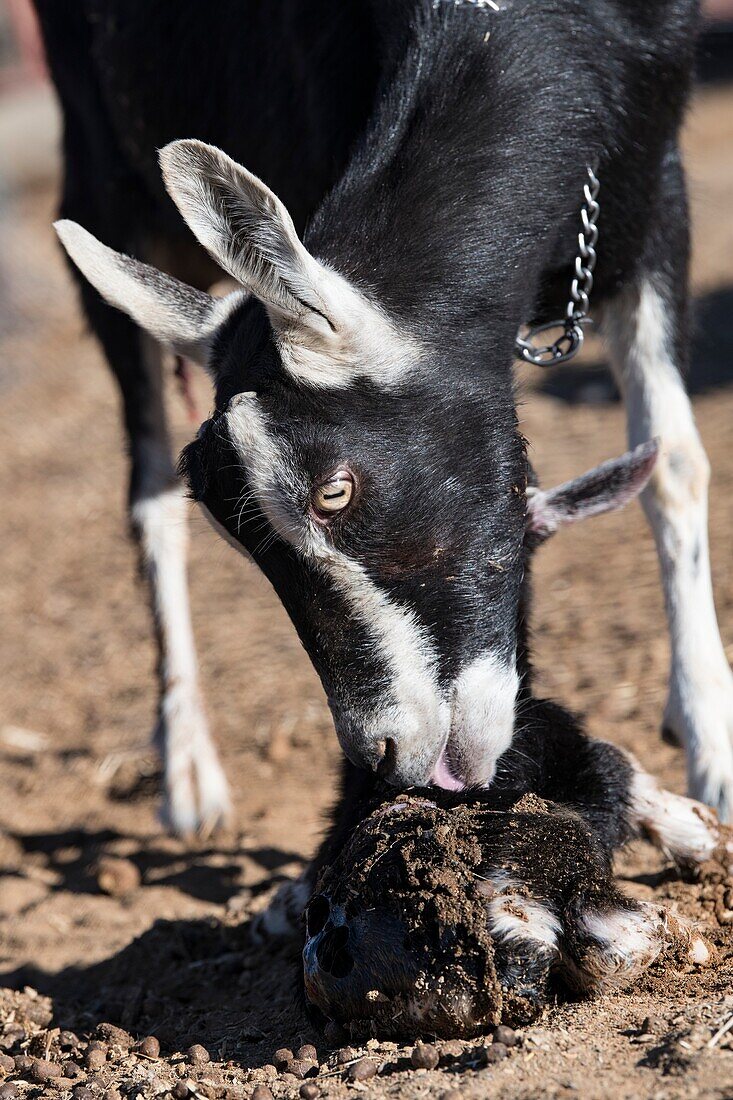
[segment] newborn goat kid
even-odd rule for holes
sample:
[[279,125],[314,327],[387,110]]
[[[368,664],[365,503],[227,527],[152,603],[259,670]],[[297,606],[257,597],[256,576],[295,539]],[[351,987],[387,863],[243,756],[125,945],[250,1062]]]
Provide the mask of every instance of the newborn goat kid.
[[[350,1026],[355,1033],[469,1035],[501,1022],[524,1024],[536,1017],[556,984],[575,991],[593,991],[629,982],[667,949],[685,963],[709,963],[713,949],[691,927],[656,905],[634,901],[619,892],[612,875],[612,854],[629,839],[644,834],[681,864],[695,866],[717,854],[725,866],[731,863],[715,813],[694,801],[665,792],[621,749],[586,737],[577,719],[556,704],[533,698],[526,642],[525,598],[520,624],[522,679],[521,730],[502,757],[491,789],[450,792],[435,786],[395,795],[394,788],[347,763],[334,826],[307,878],[266,913],[266,926],[276,927],[313,892],[306,909],[306,942],[303,955],[306,995],[317,1015]],[[549,492],[530,490],[526,546],[528,554],[562,524],[622,505],[642,489],[656,460],[653,443]]]
[[661,790],[633,759],[614,746],[587,738],[575,717],[549,701],[528,699],[523,710],[523,731],[502,758],[498,778],[490,790],[449,793],[438,788],[414,789],[395,798],[394,790],[347,763],[335,828],[319,855],[315,892],[306,909],[306,941],[303,954],[306,995],[317,1016],[350,1026],[354,1034],[469,1036],[499,1023],[526,1024],[539,1014],[554,987],[586,993],[627,984],[667,949],[684,963],[708,964],[713,950],[693,928],[655,904],[634,901],[617,890],[612,873],[612,853],[632,837],[645,834],[683,864],[698,864],[717,852],[729,865],[733,852],[724,852],[715,813],[693,801]]

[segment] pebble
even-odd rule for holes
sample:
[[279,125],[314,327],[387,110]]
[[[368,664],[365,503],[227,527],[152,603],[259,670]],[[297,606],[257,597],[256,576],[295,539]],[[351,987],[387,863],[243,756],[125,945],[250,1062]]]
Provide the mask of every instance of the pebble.
[[377,1062],[369,1058],[361,1058],[357,1061],[349,1066],[347,1073],[348,1079],[352,1081],[366,1081],[376,1076],[379,1067]]
[[65,1050],[70,1049],[74,1049],[78,1047],[80,1042],[78,1036],[73,1031],[67,1030],[61,1030],[59,1037],[59,1044],[61,1048]]
[[347,1046],[338,1050],[336,1056],[336,1061],[337,1065],[344,1065],[354,1060],[357,1056],[357,1052],[352,1048]]
[[38,1058],[33,1060],[33,1065],[30,1071],[30,1075],[33,1081],[40,1084],[44,1084],[54,1078],[62,1077],[62,1068],[58,1063],[52,1062],[46,1059]]
[[320,1088],[315,1083],[307,1082],[300,1085],[299,1094],[304,1100],[316,1100],[320,1095]]
[[100,1070],[106,1064],[107,1058],[107,1050],[99,1046],[90,1046],[85,1055],[85,1064],[88,1069],[94,1072]]
[[273,1100],[273,1095],[269,1087],[260,1083],[254,1089],[252,1093],[251,1100]]
[[186,1080],[179,1080],[173,1087],[171,1091],[174,1100],[186,1100],[191,1094],[190,1082]]
[[186,1053],[189,1061],[193,1064],[201,1065],[210,1062],[210,1053],[202,1044],[194,1043],[188,1049]]
[[12,1083],[6,1083],[0,1086],[0,1100],[15,1100],[20,1095],[16,1086]]
[[0,1054],[0,1070],[7,1074],[13,1072],[15,1068],[15,1061],[12,1056],[4,1054]]
[[113,897],[125,897],[131,894],[139,888],[141,881],[140,873],[136,865],[129,860],[115,857],[102,857],[98,862],[96,868],[96,880],[101,891]]
[[18,1074],[23,1075],[29,1073],[33,1065],[33,1059],[26,1055],[17,1055],[14,1059],[15,1070]]
[[73,1100],[95,1100],[95,1096],[92,1090],[85,1086],[78,1086],[72,1091]]
[[517,1045],[518,1041],[518,1036],[514,1029],[502,1024],[496,1027],[493,1034],[493,1042],[502,1044],[507,1047],[512,1047]]
[[483,1048],[480,1055],[481,1059],[484,1064],[493,1064],[505,1059],[508,1055],[508,1048],[504,1043],[494,1040],[491,1045]]
[[318,1062],[318,1053],[316,1047],[312,1044],[303,1044],[298,1050],[295,1056],[297,1060],[305,1061]]
[[277,1070],[283,1070],[294,1058],[293,1052],[288,1048],[280,1048],[274,1052],[273,1058],[273,1062]]
[[80,1065],[73,1061],[68,1061],[64,1063],[64,1072],[67,1077],[72,1078],[76,1078],[84,1076],[84,1071]]
[[439,1061],[439,1054],[437,1049],[434,1045],[418,1042],[413,1049],[410,1058],[412,1066],[416,1069],[426,1069],[431,1070],[437,1068]]
[[158,1039],[154,1036],[147,1036],[138,1043],[136,1050],[138,1054],[146,1058],[153,1059],[157,1059],[160,1054],[160,1044]]

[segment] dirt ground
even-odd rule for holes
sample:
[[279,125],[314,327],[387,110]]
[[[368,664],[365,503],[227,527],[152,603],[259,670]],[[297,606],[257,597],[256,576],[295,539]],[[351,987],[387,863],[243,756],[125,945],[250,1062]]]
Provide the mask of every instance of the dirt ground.
[[[276,598],[260,575],[224,545],[192,510],[191,585],[204,688],[234,795],[237,827],[228,835],[194,848],[164,836],[156,821],[155,762],[147,745],[154,710],[153,641],[133,554],[125,536],[125,470],[116,395],[96,348],[84,335],[71,285],[50,232],[55,190],[44,187],[4,196],[0,209],[0,398],[2,402],[3,537],[0,549],[0,987],[0,1022],[0,1096],[11,1097],[8,1056],[59,1051],[58,1026],[87,1039],[101,1023],[117,1023],[137,1037],[156,1035],[164,1057],[125,1054],[126,1039],[102,1032],[112,1052],[107,1061],[62,1036],[68,1069],[60,1080],[43,1082],[38,1068],[10,1074],[18,1095],[163,1095],[178,1080],[177,1096],[251,1096],[256,1081],[268,1082],[275,1097],[296,1095],[301,1081],[267,1068],[277,1047],[315,1041],[326,1069],[317,1084],[327,1097],[355,1090],[381,1097],[480,1096],[524,1100],[534,1097],[733,1097],[733,1031],[715,1036],[733,1017],[733,946],[720,931],[721,963],[708,971],[652,973],[636,988],[588,1002],[554,1006],[503,1061],[490,1065],[475,1043],[444,1057],[441,1069],[405,1071],[405,1052],[383,1045],[374,1051],[380,1076],[346,1084],[323,1038],[310,1031],[296,996],[297,949],[253,947],[246,917],[282,879],[295,874],[315,847],[331,797],[338,751],[321,688]],[[669,653],[653,545],[638,506],[559,536],[539,557],[536,586],[535,649],[543,689],[587,714],[590,732],[633,748],[645,765],[675,791],[684,789],[681,752],[659,739]],[[700,323],[691,382],[698,421],[712,464],[711,537],[716,597],[725,642],[733,659],[733,335],[733,91],[718,88],[699,93],[687,130],[696,242],[694,273]],[[602,366],[591,365],[544,376],[529,372],[520,415],[544,483],[565,479],[624,449],[624,418]],[[618,871],[629,890],[707,921],[700,887],[681,881],[661,856],[641,843],[623,856]],[[141,884],[121,899],[101,893],[95,867],[110,855],[131,861]],[[171,401],[178,445],[192,434],[171,378]],[[207,1046],[212,1062],[180,1056],[193,1042]]]

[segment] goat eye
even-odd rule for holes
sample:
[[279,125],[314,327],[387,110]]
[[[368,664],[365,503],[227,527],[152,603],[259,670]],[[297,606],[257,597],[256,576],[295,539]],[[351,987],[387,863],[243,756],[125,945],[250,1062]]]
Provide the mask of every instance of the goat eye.
[[354,482],[351,474],[346,470],[340,469],[326,481],[314,488],[312,495],[312,505],[314,510],[318,515],[327,516],[337,513],[345,509],[352,499],[354,488]]

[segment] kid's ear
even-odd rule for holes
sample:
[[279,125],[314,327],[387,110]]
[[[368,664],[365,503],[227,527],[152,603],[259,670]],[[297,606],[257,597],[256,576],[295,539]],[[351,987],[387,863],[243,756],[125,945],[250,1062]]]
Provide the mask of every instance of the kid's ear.
[[88,280],[110,304],[125,312],[146,332],[176,353],[208,367],[211,349],[218,331],[233,309],[243,299],[243,292],[236,291],[224,298],[217,298],[189,286],[144,263],[117,252],[101,243],[89,232],[73,221],[61,219],[54,227],[69,256]]
[[527,491],[526,541],[532,547],[537,546],[556,532],[562,526],[623,507],[641,492],[649,480],[658,455],[658,440],[651,440],[617,458],[604,463],[575,479],[549,490],[530,487]]

